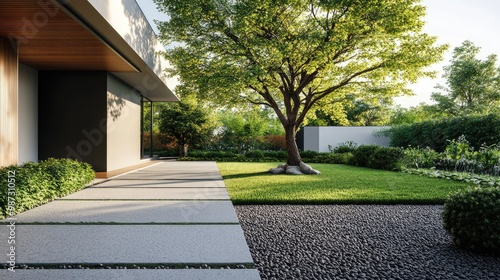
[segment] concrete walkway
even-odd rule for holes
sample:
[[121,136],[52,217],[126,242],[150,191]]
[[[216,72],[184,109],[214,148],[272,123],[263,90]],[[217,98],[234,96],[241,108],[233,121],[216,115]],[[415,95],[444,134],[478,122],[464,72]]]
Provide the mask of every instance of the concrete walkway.
[[[15,231],[15,264],[45,268],[41,270],[16,269],[15,274],[5,269],[0,271],[0,279],[260,279],[257,269],[253,268],[253,261],[230,199],[219,171],[215,162],[162,162],[155,165],[119,176],[42,206],[17,215]],[[0,230],[0,250],[4,265],[8,261],[10,249],[8,238],[12,233],[4,220]],[[107,267],[112,269],[58,269],[67,266],[76,267],[80,266],[92,268]],[[199,269],[199,267],[212,267],[212,269]],[[138,267],[150,269],[130,269]],[[129,269],[116,269],[123,266]]]

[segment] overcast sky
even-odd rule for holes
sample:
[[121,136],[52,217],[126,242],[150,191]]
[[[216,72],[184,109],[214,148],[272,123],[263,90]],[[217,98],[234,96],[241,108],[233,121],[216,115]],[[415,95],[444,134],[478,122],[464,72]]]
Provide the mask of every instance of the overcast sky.
[[[500,54],[500,0],[424,0],[423,3],[427,8],[426,25],[424,31],[439,38],[439,43],[451,45],[442,63],[434,65],[432,68],[441,72],[443,67],[450,61],[453,48],[460,46],[463,41],[468,40],[474,42],[477,46],[481,47],[481,59],[491,54]],[[440,72],[438,79],[422,79],[416,84],[411,86],[415,94],[413,97],[402,97],[396,99],[397,104],[407,107],[418,105],[421,102],[430,103],[430,95],[434,91],[434,86],[439,83],[445,84],[444,80],[440,78],[442,74]],[[151,23],[154,19],[165,20],[165,16],[158,12],[153,0],[136,0]],[[150,24],[155,28],[154,23]]]

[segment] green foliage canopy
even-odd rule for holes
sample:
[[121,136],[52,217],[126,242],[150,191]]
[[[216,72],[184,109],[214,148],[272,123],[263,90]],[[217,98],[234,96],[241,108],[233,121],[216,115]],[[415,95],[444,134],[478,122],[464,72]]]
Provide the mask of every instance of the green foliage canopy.
[[437,104],[433,106],[434,110],[447,116],[451,116],[472,114],[485,114],[490,113],[496,110],[500,104],[500,68],[496,68],[497,55],[489,55],[484,61],[477,58],[481,48],[476,46],[470,41],[464,41],[461,46],[454,49],[453,57],[449,65],[444,68],[445,74],[442,76],[447,79],[447,86],[437,86],[447,94],[439,93],[435,93],[431,96]]
[[203,142],[209,136],[212,134],[215,128],[215,122],[208,110],[198,105],[196,99],[192,98],[184,98],[181,102],[175,103],[171,103],[161,107],[159,116],[160,120],[159,128],[161,133],[165,133],[174,137],[181,148],[180,152],[180,156],[187,156],[188,147]]
[[259,137],[262,137],[268,135],[283,135],[283,129],[275,117],[269,114],[269,110],[255,106],[254,108],[245,110],[236,110],[236,109],[217,112],[221,126],[219,131],[221,148],[235,148],[241,152],[256,147],[256,143]]
[[407,146],[424,148],[428,147],[439,152],[443,152],[448,144],[447,140],[457,139],[463,135],[477,151],[483,144],[488,146],[500,143],[500,116],[496,114],[492,114],[484,116],[462,116],[453,118],[437,120],[431,120],[409,124],[396,125],[382,133],[391,138],[391,146],[406,148]]
[[171,16],[168,21],[159,23],[161,38],[167,44],[178,43],[176,47],[166,51],[164,55],[175,67],[169,70],[171,75],[178,75],[182,82],[194,88],[204,98],[226,104],[244,101],[271,107],[285,128],[287,141],[288,163],[296,165],[300,160],[295,140],[295,133],[302,124],[311,108],[320,105],[320,101],[331,102],[342,99],[348,94],[376,93],[380,95],[397,95],[407,92],[406,83],[422,76],[433,75],[424,68],[438,61],[447,46],[436,46],[436,38],[422,32],[425,9],[418,0],[395,1],[391,0],[238,0],[155,0],[160,10]]

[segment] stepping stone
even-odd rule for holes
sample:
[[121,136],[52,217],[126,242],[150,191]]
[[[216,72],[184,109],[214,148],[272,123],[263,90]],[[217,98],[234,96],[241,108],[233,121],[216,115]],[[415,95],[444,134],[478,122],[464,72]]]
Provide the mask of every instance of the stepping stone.
[[94,185],[93,188],[112,188],[116,187],[121,188],[191,188],[195,187],[208,188],[224,188],[226,187],[223,180],[121,180],[117,178],[100,184]]
[[229,200],[230,198],[225,188],[101,188],[91,187],[62,198],[61,200],[177,200],[181,199],[188,200]]
[[[23,264],[121,264],[138,264],[142,263],[159,264],[183,264],[187,263],[200,264],[254,264],[242,231],[239,225],[16,225],[16,264]],[[6,240],[9,233],[8,226],[0,226],[0,237]],[[0,252],[8,252],[10,245],[6,242],[0,242]],[[2,262],[6,263],[7,257],[5,253]]]
[[58,269],[28,270],[18,269],[14,272],[10,272],[6,270],[0,270],[0,279],[25,280],[42,280],[65,279],[93,280],[98,279],[121,279],[126,280],[149,279],[165,279],[188,280],[256,280],[260,279],[259,273],[257,269]]
[[52,202],[34,209],[24,212],[15,216],[17,223],[63,223],[67,222],[72,223],[235,223],[239,223],[232,204],[230,201],[68,201],[62,200]]

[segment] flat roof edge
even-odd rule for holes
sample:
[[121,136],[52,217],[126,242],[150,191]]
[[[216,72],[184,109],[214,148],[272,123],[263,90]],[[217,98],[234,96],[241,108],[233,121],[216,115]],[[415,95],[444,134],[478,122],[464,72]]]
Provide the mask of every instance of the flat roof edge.
[[166,84],[164,80],[160,77],[155,72],[148,64],[129,44],[115,29],[102,14],[97,11],[93,5],[86,0],[51,0],[61,7],[91,33],[102,41],[118,55],[133,66],[139,72],[113,72],[111,73],[121,79],[136,89],[147,98],[153,101],[164,102],[175,102],[180,100]]

